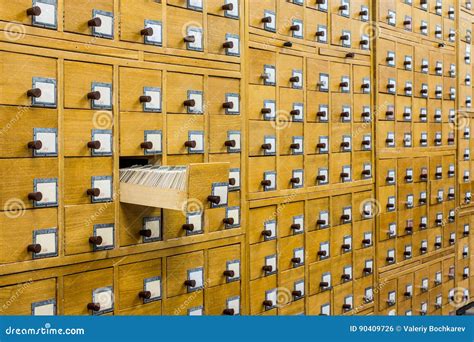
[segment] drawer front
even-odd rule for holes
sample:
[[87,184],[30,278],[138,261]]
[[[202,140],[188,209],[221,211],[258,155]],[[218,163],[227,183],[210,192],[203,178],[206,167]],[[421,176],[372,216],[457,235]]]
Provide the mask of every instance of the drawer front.
[[172,316],[186,316],[197,315],[199,316],[205,314],[204,301],[204,295],[202,290],[192,293],[177,296],[172,298],[168,298],[164,300],[163,305],[163,315]]
[[163,124],[164,118],[163,114],[151,113],[122,112],[120,115],[120,156],[144,156],[161,155],[163,152]]
[[64,110],[64,133],[67,138],[64,142],[65,156],[71,157],[111,156],[113,153],[113,133],[112,129],[113,123],[113,119],[112,112],[102,111],[97,112],[77,110]]
[[259,278],[266,277],[270,276],[278,271],[278,261],[276,241],[270,241],[253,245],[250,246],[250,279],[253,280]]
[[[240,95],[241,89],[240,80],[236,79],[219,77],[209,77],[208,84],[209,91],[212,95],[207,101],[207,111],[212,115],[240,115],[241,111]],[[257,96],[260,94],[252,94]]]
[[156,314],[161,314],[161,302],[163,297],[162,270],[162,263],[161,259],[155,259],[121,266],[117,269],[119,273],[118,278],[119,280],[118,285],[120,309],[127,309],[133,307],[137,309],[142,306],[153,306]]
[[[124,112],[158,112],[158,113],[162,111],[162,100],[163,96],[162,81],[162,71],[158,70],[131,68],[121,67],[119,72],[120,88],[120,110]],[[143,98],[148,96],[151,98]]]
[[[276,22],[276,0],[261,0],[263,1],[253,2],[249,5],[249,20],[250,26],[261,29],[265,29],[267,26],[270,31],[275,31],[276,25],[267,25],[261,20],[268,15],[266,12],[270,12],[273,14],[273,18]],[[270,27],[274,29],[272,30],[270,28]]]
[[[167,109],[168,113],[191,114],[202,114],[204,110],[205,96],[203,92],[203,77],[200,75],[195,75],[180,73],[167,73],[167,83],[169,86],[167,87],[166,98]],[[193,107],[185,101],[195,102]]]
[[321,262],[309,265],[309,294],[312,295],[318,293],[329,292],[330,287],[334,285],[333,281],[336,280],[332,277],[331,268],[331,260],[326,260]]
[[287,237],[279,240],[279,270],[280,272],[292,269],[300,268],[304,268],[305,260],[306,253],[304,247],[305,246],[304,239],[304,235],[299,235],[295,236]]
[[[58,122],[56,110],[40,109],[30,108],[26,111],[19,112],[19,109],[15,107],[1,107],[3,115],[0,119],[0,126],[4,128],[0,137],[0,156],[4,158],[29,157],[53,157],[58,155]],[[37,141],[41,141],[41,146],[38,150],[33,143]],[[11,124],[14,123],[14,128]]]
[[333,307],[331,299],[331,295],[330,291],[326,291],[326,292],[319,294],[314,295],[309,297],[308,314],[313,315],[323,315],[328,316],[333,314]]
[[113,268],[108,268],[99,270],[91,271],[65,276],[63,280],[64,284],[64,315],[97,315],[114,312],[114,305]]
[[240,315],[241,311],[242,303],[241,299],[240,282],[233,283],[219,286],[217,286],[204,289],[205,295],[205,302],[206,314],[214,316],[221,315]]
[[276,275],[268,277],[254,280],[250,282],[250,315],[254,315],[262,313],[277,312],[276,308],[278,304],[278,298],[277,279]]
[[[304,268],[298,268],[282,272],[279,281],[280,297],[279,304],[282,308],[290,305],[294,305],[299,302],[303,302],[307,292],[305,281]],[[284,315],[280,307],[279,315]],[[304,304],[303,307],[304,310]]]
[[[57,61],[52,58],[46,58],[7,52],[0,53],[0,60],[2,67],[3,81],[0,87],[0,104],[13,105],[56,108],[57,104]],[[29,96],[28,91],[34,90],[39,88],[41,91],[40,97]],[[19,75],[16,71],[18,70],[23,70]]]
[[65,108],[88,109],[108,110],[112,109],[113,103],[112,94],[113,90],[112,79],[112,66],[98,64],[78,62],[68,61],[64,61],[64,76]]
[[276,85],[277,78],[276,61],[276,57],[275,53],[267,51],[261,50],[251,49],[249,52],[249,61],[251,61],[249,68],[249,84],[264,85],[272,86]]
[[240,116],[211,116],[210,121],[210,140],[209,153],[239,153],[244,145],[244,140],[241,131],[241,120]]
[[[167,7],[167,19],[174,24],[172,25],[167,25],[167,46],[171,48],[183,50],[197,51],[199,52],[204,50],[205,40],[208,32],[204,30],[204,26],[203,22],[204,20],[202,12],[194,11],[173,7]],[[184,39],[188,36],[194,36],[194,42],[188,44]]]
[[168,257],[166,266],[167,274],[167,297],[169,298],[180,295],[201,290],[204,285],[204,281],[205,277],[204,272],[204,255],[202,251],[195,252]]
[[[26,261],[43,258],[59,256],[58,232],[57,209],[51,208],[40,210],[22,210],[18,211],[20,202],[11,202],[7,207],[14,211],[6,211],[1,213],[0,218],[3,227],[9,227],[13,226],[18,227],[14,230],[8,229],[3,229],[0,233],[0,245],[1,249],[0,258],[0,263],[6,263]],[[40,252],[35,252],[33,248],[37,245],[41,246]]]
[[161,241],[163,240],[162,222],[162,214],[161,209],[121,203],[120,206],[120,226],[119,230],[120,242],[122,246],[126,246],[143,243],[149,243]]
[[[253,192],[272,191],[277,189],[278,184],[276,184],[277,180],[276,163],[275,157],[267,157],[253,157],[249,159],[249,192]],[[267,183],[261,183],[264,181],[270,181]]]
[[109,202],[114,200],[113,188],[112,169],[113,169],[112,158],[68,158],[65,162],[65,205],[86,204],[100,202]]
[[[2,287],[0,289],[0,303],[2,310],[0,311],[1,315],[57,315],[57,289],[56,278],[41,280]],[[14,300],[21,293],[21,301]]]
[[278,170],[278,185],[280,189],[299,189],[305,187],[304,179],[305,181],[304,169],[303,156],[281,156],[280,161],[281,163]]
[[[278,233],[280,232],[279,225],[285,224],[283,222],[279,222],[277,215],[277,206],[268,206],[266,207],[254,208],[250,209],[249,214],[248,232],[249,240],[250,244],[271,240],[276,238]],[[264,235],[263,231],[270,231],[272,235],[266,236]]]
[[241,254],[240,245],[233,245],[231,246],[221,247],[208,250],[207,260],[208,280],[208,286],[210,287],[235,282],[239,282],[241,278],[241,271],[242,267],[241,262]]
[[[131,0],[120,0],[120,39],[126,41],[161,46],[163,42],[162,7],[161,2],[151,1],[138,2]],[[151,30],[144,35],[142,31],[150,26]]]
[[[203,154],[207,148],[204,127],[204,115],[167,115],[167,144],[168,154]],[[196,141],[196,147],[188,147],[184,144],[189,141]]]
[[[22,207],[26,208],[53,207],[58,206],[58,163],[57,159],[50,158],[38,159],[29,158],[25,159],[13,159],[15,160],[4,159],[0,160],[0,174],[3,180],[0,186],[0,207],[7,208],[14,202],[20,202]],[[41,192],[41,196],[37,195]]]
[[[66,1],[64,5],[64,27],[65,31],[88,35],[93,35],[97,37],[113,38],[114,32],[114,0],[100,0],[92,2],[85,0],[81,0],[79,1]],[[89,26],[88,22],[98,17],[102,20],[100,27]]]
[[289,236],[302,234],[307,229],[305,217],[304,202],[295,202],[291,203],[284,203],[278,206],[277,212],[278,214],[277,223],[278,221],[278,235],[280,238]]
[[[104,250],[109,250],[115,248],[115,238],[116,234],[115,225],[114,205],[107,205],[88,204],[90,205],[67,206],[65,209],[65,244],[66,255],[76,254]],[[102,241],[97,241],[99,235]]]
[[[208,29],[207,40],[208,52],[214,54],[225,55],[237,57],[240,56],[241,45],[240,34],[240,22],[236,20],[231,20],[222,17],[211,15],[207,15],[207,21]],[[232,45],[226,45],[226,43],[232,43]]]

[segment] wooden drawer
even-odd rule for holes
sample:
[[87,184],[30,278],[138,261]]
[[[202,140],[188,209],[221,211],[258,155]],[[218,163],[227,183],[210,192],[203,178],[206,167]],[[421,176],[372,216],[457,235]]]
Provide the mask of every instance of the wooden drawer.
[[120,156],[126,156],[161,155],[163,152],[163,122],[164,118],[163,114],[151,113],[122,112],[120,115]]
[[145,261],[119,266],[118,271],[118,281],[119,303],[121,310],[135,307],[138,311],[141,306],[152,306],[154,314],[160,315],[162,310],[161,301],[163,297],[162,274],[162,263],[161,259],[155,259],[153,260]]
[[[0,156],[4,158],[27,157],[37,157],[58,156],[58,122],[56,110],[41,109],[29,108],[25,111],[14,107],[1,107],[3,114],[0,120],[0,125],[4,128],[0,137]],[[29,143],[33,148],[36,141],[41,141],[41,147],[38,149],[29,148]],[[16,123],[13,130],[12,123]]]
[[397,279],[393,279],[393,280],[384,281],[384,285],[382,289],[380,290],[379,299],[379,310],[383,310],[388,309],[394,307],[396,307],[399,295],[397,292]]
[[243,140],[241,133],[241,120],[240,116],[211,116],[210,121],[210,140],[209,153],[238,153],[242,150]]
[[68,206],[65,209],[65,254],[70,255],[95,251],[108,250],[115,248],[115,237],[116,235],[115,228],[114,205],[107,205],[103,206],[95,204],[84,205]]
[[278,298],[277,279],[276,275],[272,276],[250,281],[250,315],[253,315],[265,312],[272,311],[272,310],[276,312],[276,308],[278,304]]
[[322,229],[313,231],[308,234],[306,240],[306,249],[308,253],[306,257],[306,262],[310,264],[316,262],[320,262],[327,259],[331,257],[332,250],[333,246],[331,246],[330,241],[330,229]]
[[333,309],[331,299],[331,294],[328,290],[326,292],[319,294],[314,295],[309,297],[308,310],[308,314],[315,315],[321,315],[328,316],[333,314]]
[[[2,307],[1,315],[46,315],[51,316],[56,315],[57,311],[57,299],[56,301],[57,291],[56,278],[34,281],[30,281],[26,283],[21,283],[0,288],[0,303]],[[21,301],[15,300],[21,293]]]
[[301,188],[305,187],[305,182],[303,156],[281,156],[280,158],[281,164],[279,164],[278,173],[278,185],[279,189],[294,189]]
[[166,94],[167,113],[194,114],[200,114],[204,113],[205,107],[205,99],[203,91],[203,75],[195,75],[180,73],[167,73],[167,84],[169,84]]
[[393,264],[397,262],[397,257],[395,240],[393,239],[389,239],[391,240],[386,240],[379,243],[380,247],[378,248],[377,257],[377,263],[378,267],[381,267]]
[[65,315],[98,315],[114,312],[114,295],[113,268],[97,270],[84,272],[65,276],[63,280],[64,288],[64,297],[63,306]]
[[[309,9],[305,11],[306,21],[306,30],[305,39],[308,41],[316,41],[323,44],[328,44],[328,15],[326,12],[315,10],[309,10]],[[316,2],[307,2],[306,4],[307,8],[316,8],[317,5]],[[321,35],[317,35],[316,36],[317,32],[321,32]]]
[[[367,248],[374,245],[375,237],[374,233],[375,219],[365,219],[367,220],[357,221],[353,223],[353,249],[357,250]],[[367,209],[363,209],[363,211],[367,210],[368,206],[373,207],[375,204],[370,201],[365,205]],[[373,208],[375,214],[377,213],[377,209]]]
[[[249,238],[249,243],[251,244],[259,242],[271,240],[276,238],[278,233],[277,220],[277,206],[267,206],[263,207],[250,209],[249,214],[248,232]],[[262,233],[265,231],[271,232],[271,234],[265,235]]]
[[[342,123],[333,123],[331,132],[330,141],[331,148],[330,153],[346,153],[350,152],[353,148],[352,133],[350,124]],[[350,146],[342,146],[346,143]]]
[[104,111],[95,112],[91,111],[73,110],[64,110],[64,130],[65,134],[68,138],[64,141],[65,156],[70,157],[110,156],[113,154],[113,130],[112,132],[113,120],[112,113]]
[[350,223],[348,224],[339,225],[331,228],[331,237],[332,255],[333,257],[347,254],[352,252],[353,241],[352,236],[352,228]]
[[[253,157],[249,159],[249,182],[248,186],[249,192],[273,191],[277,189],[276,161],[274,157],[270,157]],[[262,184],[262,181],[270,181],[269,185]]]
[[[4,71],[4,76],[2,84],[0,86],[0,104],[15,105],[56,108],[57,104],[57,59],[40,57],[7,52],[2,52],[0,55],[0,61]],[[34,89],[42,90],[39,94],[32,94],[39,92]],[[17,74],[18,69],[23,71]],[[28,94],[29,90],[33,91]],[[35,98],[33,95],[39,96]]]
[[307,187],[321,186],[328,185],[330,181],[329,162],[329,157],[327,153],[322,155],[309,155],[305,157],[305,170],[306,180],[305,182]]
[[[277,26],[279,30],[278,33],[281,35],[302,39],[304,38],[304,7],[294,2],[290,2],[285,0],[278,0],[278,15]],[[297,25],[301,28],[294,30],[290,29],[292,25]]]
[[334,314],[337,315],[347,314],[354,309],[353,284],[351,282],[335,287],[334,289],[333,296],[333,300]]
[[[120,39],[126,41],[137,43],[142,43],[161,46],[163,42],[162,8],[162,4],[154,1],[138,2],[131,0],[120,0]],[[146,29],[151,27],[151,31],[145,33],[141,31]]]
[[118,231],[121,246],[127,246],[131,245],[161,241],[163,240],[162,223],[162,216],[161,209],[130,204],[120,203],[120,221],[119,233]]
[[87,109],[108,110],[112,109],[113,105],[113,84],[112,86],[113,71],[112,66],[100,64],[86,63],[80,62],[64,61],[64,104],[65,108]]
[[233,282],[239,282],[241,278],[241,252],[240,245],[232,245],[223,247],[215,248],[208,250],[207,255],[207,269],[208,271],[207,286],[211,287],[219,285],[222,285]]
[[348,183],[352,182],[354,178],[352,164],[351,159],[351,155],[348,153],[340,153],[338,154],[332,154],[330,157],[330,180],[331,184],[344,183]]
[[162,72],[158,70],[131,68],[121,67],[119,75],[120,85],[120,110],[123,112],[162,112]]
[[68,158],[65,162],[65,205],[84,204],[102,202],[112,202],[114,198],[112,174],[113,164],[112,158]]
[[[207,8],[208,13],[221,16],[225,16],[226,18],[235,19],[239,19],[241,8],[241,2],[238,0],[210,0],[206,2]],[[226,5],[233,5],[230,7],[223,7]]]
[[[261,29],[266,29],[275,32],[277,27],[276,26],[276,0],[261,0],[263,1],[253,2],[249,5],[249,22],[250,26]],[[271,12],[272,21],[267,24],[262,21],[263,18],[268,16]]]
[[203,290],[199,290],[192,293],[176,296],[172,298],[166,298],[163,302],[163,315],[172,316],[170,315],[179,316],[200,316],[204,314],[204,299]]
[[303,62],[303,58],[283,54],[279,54],[277,60],[278,68],[278,83],[280,87],[290,88],[297,89],[302,89],[304,85]]
[[[340,46],[348,48],[356,48],[356,46],[352,44],[354,41],[354,36],[359,32],[351,32],[352,24],[350,19],[339,15],[333,14],[331,16],[331,44],[333,45]],[[348,39],[342,39],[343,37]]]
[[183,294],[200,290],[204,287],[205,274],[204,265],[204,255],[202,251],[197,251],[189,253],[168,257],[166,266],[167,274],[167,296],[168,298]]
[[281,238],[289,236],[302,234],[306,229],[304,202],[294,202],[290,203],[284,203],[278,206],[277,212],[278,216],[277,218],[279,227],[278,232],[278,237]]
[[329,151],[330,145],[329,147],[330,142],[329,133],[329,125],[324,123],[307,123],[309,130],[314,133],[305,137],[305,144],[306,142],[305,150],[306,154],[327,154]]
[[[2,253],[0,255],[0,263],[8,263],[26,261],[34,259],[46,258],[58,256],[59,246],[57,213],[57,209],[53,208],[38,210],[24,210],[17,207],[20,203],[11,201],[6,204],[5,209],[17,211],[6,211],[1,213],[0,218],[3,227],[16,226],[16,230],[4,229],[0,232],[0,244]],[[39,247],[39,251],[35,250]]]
[[[220,77],[209,77],[208,84],[209,91],[212,95],[207,101],[207,111],[212,115],[240,115],[241,111],[240,96],[240,80]],[[260,93],[249,92],[250,94],[258,97]],[[256,119],[260,118],[260,111],[255,118]],[[228,104],[232,103],[232,108],[229,108]]]
[[[204,115],[167,115],[167,146],[168,154],[203,154],[207,147],[205,143],[206,139],[204,129]],[[187,141],[196,141],[196,147],[194,148],[184,146]]]
[[[304,268],[298,268],[282,272],[279,281],[280,300],[279,301],[280,308],[286,306],[291,305],[299,301],[304,302],[304,298],[306,295],[306,286],[305,281]],[[283,314],[280,310],[279,313],[281,315]]]
[[331,267],[331,260],[325,260],[320,262],[309,265],[309,294],[312,295],[317,293],[330,292],[328,291],[333,285],[333,280],[338,281],[332,278]]
[[0,160],[0,175],[4,181],[0,186],[0,206],[3,208],[10,208],[10,210],[14,210],[18,204],[23,208],[54,207],[58,205],[58,161],[54,158],[35,159],[31,158],[23,159],[4,159]]
[[[209,53],[232,56],[236,57],[240,56],[241,45],[240,34],[240,22],[236,20],[230,20],[226,18],[212,15],[208,15],[207,18],[208,31],[207,38],[207,45]],[[223,44],[232,42],[232,47],[227,47]]]
[[323,197],[317,199],[309,200],[307,203],[307,208],[308,216],[307,220],[308,224],[307,230],[310,231],[327,227],[329,227],[331,223],[330,220],[330,197]]
[[309,58],[307,60],[307,67],[306,71],[307,75],[307,89],[309,90],[323,92],[328,92],[330,84],[330,70],[329,61]]
[[332,226],[340,225],[352,222],[352,197],[350,193],[345,195],[340,195],[332,197],[331,214],[331,218]]
[[[99,0],[92,3],[87,0],[82,0],[80,1],[66,1],[64,5],[64,27],[65,31],[88,35],[93,35],[97,37],[113,38],[114,34],[114,5],[113,0]],[[96,18],[102,19],[98,26],[90,26],[89,21]]]
[[365,278],[363,279],[354,281],[354,286],[353,284],[354,292],[354,306],[357,308],[371,305],[374,301],[374,284],[372,278]]
[[206,315],[214,315],[212,316],[221,315],[241,315],[241,295],[240,282],[233,283],[207,288],[204,290],[205,294],[205,301]]
[[276,241],[268,241],[263,243],[255,244],[250,246],[250,279],[252,280],[263,277],[267,277],[277,272],[278,262]]
[[28,0],[16,1],[14,4],[3,4],[0,8],[0,17],[2,21],[15,22],[25,25],[31,25],[44,28],[55,29],[57,28],[58,16],[57,5],[56,1],[40,1],[33,3],[34,7],[38,7],[41,11],[39,15],[30,15],[27,11],[32,9],[32,2]]
[[305,247],[304,236],[300,234],[296,236],[286,237],[279,240],[279,270],[280,272],[294,268],[304,267],[306,254],[304,247]]
[[256,120],[263,120],[272,121],[276,120],[277,115],[277,111],[276,94],[275,88],[259,85],[249,85],[249,119]]
[[[336,256],[332,256],[331,268],[331,272],[333,279],[332,283],[335,287],[350,282],[352,283],[353,277],[353,272],[354,272],[352,260],[352,253],[345,253],[347,254]],[[337,248],[336,246],[333,250]]]
[[249,61],[251,62],[249,66],[249,84],[265,85],[272,86],[276,85],[277,78],[276,61],[276,57],[275,53],[268,51],[254,49],[250,49],[249,54]]
[[[198,11],[192,11],[171,6],[167,8],[167,21],[174,23],[166,28],[167,34],[167,46],[170,48],[184,50],[196,51],[200,52],[204,51],[205,43],[208,32],[204,30],[204,20],[203,13]],[[194,36],[194,41],[189,43],[185,42],[185,37],[189,36]]]

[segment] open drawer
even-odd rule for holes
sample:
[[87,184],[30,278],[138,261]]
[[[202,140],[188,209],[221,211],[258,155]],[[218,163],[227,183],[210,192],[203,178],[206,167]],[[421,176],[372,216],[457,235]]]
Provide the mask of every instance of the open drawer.
[[228,189],[234,184],[235,179],[229,177],[229,163],[202,163],[198,164],[190,164],[186,166],[138,166],[120,170],[120,202],[145,206],[175,210],[192,211],[201,211],[208,208],[226,207],[228,202]]

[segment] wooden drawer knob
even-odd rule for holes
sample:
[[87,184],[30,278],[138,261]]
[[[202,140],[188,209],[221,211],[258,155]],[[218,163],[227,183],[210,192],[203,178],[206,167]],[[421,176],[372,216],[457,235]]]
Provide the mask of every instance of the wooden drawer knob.
[[[420,223],[419,227],[422,229],[426,228],[428,226],[424,223]],[[424,202],[426,202],[425,199]]]
[[233,225],[234,223],[234,218],[224,218],[223,221],[224,224]]
[[290,145],[290,149],[300,149],[301,145],[298,143],[293,143]]
[[394,61],[394,57],[392,56],[388,56],[388,58],[387,56],[385,60],[388,62],[390,62]]
[[344,310],[350,310],[352,308],[351,304],[343,304],[342,307]]
[[273,268],[271,265],[266,265],[262,267],[262,270],[266,272],[272,272]]
[[99,141],[91,141],[87,143],[87,147],[91,149],[98,150],[96,149],[100,149],[101,145],[101,142]]
[[367,267],[363,269],[363,271],[365,274],[369,274],[372,273],[372,268],[369,268]]
[[346,178],[349,177],[349,174],[344,172],[340,174],[341,179],[342,178]]
[[28,8],[26,12],[28,16],[40,16],[42,12],[41,8],[38,6],[34,6],[30,8]]
[[350,115],[350,113],[346,111],[345,112],[341,112],[341,117],[346,118],[348,118]]
[[261,147],[263,150],[271,150],[272,148],[272,144],[266,143],[264,144],[262,144]]
[[325,4],[325,1],[327,0],[316,0],[316,4],[320,5]]
[[319,219],[315,222],[319,225],[325,225],[326,223],[326,221],[325,220],[321,220]]
[[318,117],[322,117],[326,116],[326,112],[322,111],[318,111],[320,112],[316,112],[318,113],[316,114]]
[[326,148],[327,144],[326,146],[326,143],[319,143],[315,146],[319,149],[323,149]]
[[293,224],[289,227],[293,230],[299,230],[301,229],[301,225],[299,224]]
[[31,244],[27,246],[27,251],[33,253],[40,253],[42,248],[40,244]]
[[288,41],[287,41],[283,43],[283,46],[286,47],[292,47],[293,45],[293,43]]
[[339,38],[344,41],[349,39],[349,35],[343,35]]
[[289,29],[291,31],[298,31],[300,28],[300,26],[298,25],[291,25]]
[[406,297],[411,297],[412,296],[411,292],[405,292],[404,295]]
[[300,82],[300,77],[298,76],[294,76],[290,78],[290,82],[292,83],[296,83]]
[[100,194],[100,189],[98,188],[90,188],[89,190],[88,188],[86,192],[88,196],[98,197]]
[[295,297],[301,297],[302,295],[302,291],[298,290],[294,290],[293,292],[292,290],[292,295]]
[[348,87],[349,83],[348,85],[348,82],[341,82],[340,85],[341,89],[343,87]]
[[192,140],[194,141],[186,141],[184,144],[185,147],[191,148],[195,148],[197,145],[196,141]]
[[395,85],[393,84],[387,84],[386,88],[387,86],[387,89],[394,89],[395,87]]
[[27,145],[29,149],[38,150],[40,150],[42,147],[42,142],[40,140],[36,140],[36,141],[27,142],[29,143]]
[[434,246],[439,248],[440,247],[443,245],[439,242],[436,242],[434,245]]
[[394,260],[394,258],[392,257],[387,257],[386,260],[388,262],[393,262]]
[[223,272],[224,276],[228,277],[232,277],[231,278],[235,276],[235,272],[232,270],[227,270]]
[[297,257],[295,257],[291,259],[292,263],[296,263],[297,264],[301,263],[301,258]]
[[411,21],[409,20],[404,20],[403,23],[403,25],[407,26],[405,25],[410,25],[411,23]]
[[147,28],[145,28],[140,31],[140,34],[144,36],[153,36],[154,32],[153,28],[149,27]]
[[268,307],[272,307],[273,305],[273,301],[269,300],[264,300],[263,303],[264,306]]
[[340,5],[339,8],[340,11],[343,11],[348,9],[348,6],[346,5]]
[[269,108],[262,108],[261,111],[262,114],[269,114],[273,111]]
[[318,256],[326,256],[327,255],[327,251],[318,251]]
[[351,217],[347,214],[343,214],[345,215],[341,215],[341,220],[349,220],[350,218]]
[[89,243],[93,245],[97,246],[102,244],[103,240],[101,236],[94,236],[89,238]]
[[140,96],[139,99],[140,103],[150,103],[152,101],[152,97],[151,96],[147,96],[143,95],[144,96]]
[[420,30],[426,30],[428,28],[427,25],[421,25],[420,28]]
[[148,141],[146,142],[142,142],[140,146],[142,147],[140,148],[147,149],[152,149],[153,147],[153,143]]
[[271,232],[273,231],[267,230],[263,230],[262,232],[262,236],[269,237],[271,237],[273,233]]
[[368,10],[363,10],[359,12],[359,16],[364,16],[368,15]]
[[101,18],[95,17],[97,18],[94,18],[88,21],[88,26],[91,27],[100,27],[102,25],[102,21]]
[[149,229],[144,229],[140,230],[139,234],[144,237],[149,238],[152,236],[152,231]]
[[195,36],[186,36],[183,38],[184,42],[189,43],[194,43],[195,41]]
[[234,103],[232,102],[224,102],[223,104],[223,108],[228,109],[233,109],[234,107]]
[[394,116],[394,112],[392,111],[386,111],[386,113],[385,113],[387,117],[391,117]]
[[96,311],[100,311],[100,304],[98,303],[88,303],[87,305],[87,309],[93,311],[98,312]]
[[302,112],[298,109],[294,109],[290,111],[290,115],[295,116],[299,116],[301,113]]
[[188,99],[183,102],[183,103],[185,107],[194,107],[196,104],[194,99]]
[[145,299],[150,299],[152,294],[151,291],[140,291],[138,295],[140,297],[138,298]]
[[329,283],[327,282],[320,282],[320,287],[328,287],[329,285]]
[[225,141],[224,145],[227,147],[232,147],[232,148],[236,147],[236,141],[234,140],[228,140],[226,141]]
[[233,185],[232,186],[236,184],[236,179],[234,178],[229,178],[228,183],[229,181],[229,185]]
[[232,316],[235,314],[235,310],[234,309],[230,309],[228,308],[223,310],[223,315]]
[[272,17],[268,16],[267,17],[263,17],[261,21],[264,23],[272,23]]
[[352,277],[348,274],[342,274],[341,278],[343,279],[341,280],[350,280],[351,278]]
[[87,94],[87,98],[90,100],[100,100],[101,96],[101,93],[98,91],[92,91]]
[[413,227],[406,227],[405,230],[407,233],[411,233],[413,231]]
[[227,49],[231,49],[234,48],[234,43],[231,41],[227,41],[223,43],[223,48]]
[[42,193],[40,192],[33,192],[28,194],[28,199],[30,200],[37,201],[41,201],[43,197]]
[[219,204],[221,200],[220,196],[211,195],[210,194],[207,198],[208,201],[212,203],[217,205],[218,204]]
[[350,147],[350,143],[348,142],[343,142],[339,145],[341,145],[341,147],[346,148]]
[[233,11],[234,7],[233,3],[227,3],[229,4],[224,4],[222,7],[223,10],[228,11]]
[[409,251],[405,251],[404,254],[404,256],[408,256],[406,257],[411,256],[411,252]]
[[41,89],[37,88],[34,88],[27,91],[27,96],[30,97],[37,98],[41,97],[42,93]]
[[355,53],[350,52],[346,54],[346,58],[354,58],[355,57]]
[[271,186],[272,182],[269,180],[262,180],[261,183],[261,185],[266,186]]
[[194,229],[194,225],[192,224],[183,224],[182,226],[183,230],[188,231],[193,231]]
[[351,249],[351,245],[349,244],[342,244],[341,247],[342,249],[347,250]]
[[386,182],[388,182],[389,183],[394,181],[394,177],[386,177]]
[[323,31],[318,31],[314,34],[318,37],[321,37],[325,35],[325,32]]
[[290,183],[295,184],[301,183],[300,182],[300,178],[296,177],[290,179]]
[[366,245],[370,245],[371,243],[371,239],[364,239],[363,238],[362,243]]
[[196,285],[196,281],[194,280],[186,280],[184,283],[185,286],[191,287],[195,287]]

